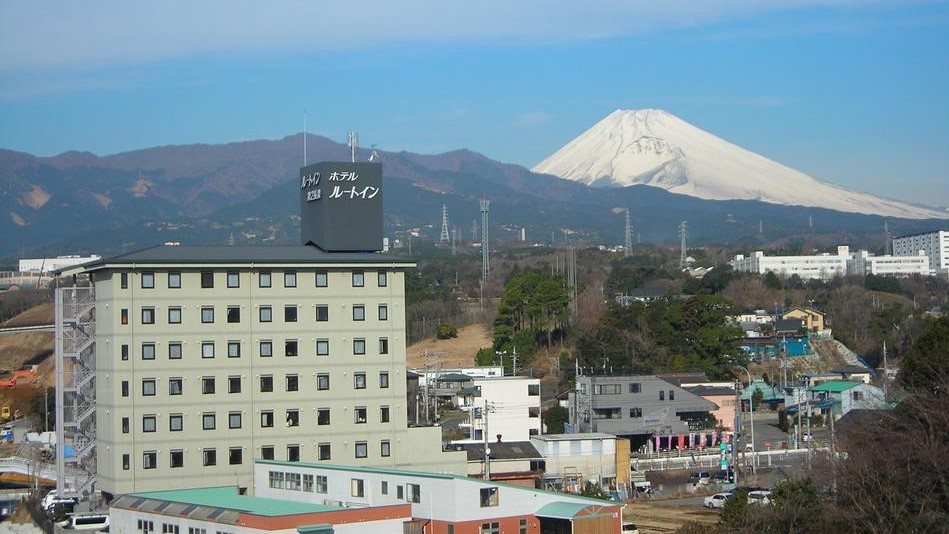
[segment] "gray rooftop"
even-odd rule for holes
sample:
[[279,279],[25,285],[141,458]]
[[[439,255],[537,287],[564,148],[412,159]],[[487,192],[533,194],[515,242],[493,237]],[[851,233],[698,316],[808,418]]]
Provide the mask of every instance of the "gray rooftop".
[[531,436],[531,440],[550,441],[569,441],[589,439],[616,439],[616,436],[612,434],[593,432],[591,433],[554,434],[544,434]]
[[[487,444],[491,451],[490,456],[492,460],[540,460],[544,458],[529,441],[519,441],[517,442],[495,442]],[[483,461],[485,447],[483,443],[470,443],[458,445],[466,451],[468,461]]]
[[266,264],[322,263],[387,263],[408,266],[414,265],[414,261],[407,258],[368,252],[362,253],[333,253],[325,252],[314,246],[261,246],[193,245],[159,245],[132,252],[98,260],[67,269],[63,271],[79,268],[86,270],[96,270],[110,265],[133,264],[226,264],[243,263]]

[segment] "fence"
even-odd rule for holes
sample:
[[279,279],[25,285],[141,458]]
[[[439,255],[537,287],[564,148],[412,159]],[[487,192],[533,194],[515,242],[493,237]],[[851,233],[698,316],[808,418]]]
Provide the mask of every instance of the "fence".
[[407,340],[407,344],[411,345],[422,340],[435,337],[438,325],[443,324],[450,324],[458,328],[478,323],[486,322],[491,316],[491,311],[486,309],[484,310],[475,310],[452,315],[430,318],[424,318],[418,321],[414,321],[408,325]]

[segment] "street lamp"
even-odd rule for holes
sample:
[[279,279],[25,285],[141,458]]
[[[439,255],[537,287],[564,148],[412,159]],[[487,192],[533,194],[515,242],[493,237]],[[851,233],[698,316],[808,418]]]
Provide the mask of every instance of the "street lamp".
[[[755,447],[754,426],[753,393],[749,398],[750,425],[751,427],[751,437],[752,451],[754,455]],[[750,387],[752,380],[750,371],[746,368],[737,364],[735,367],[744,371],[748,376],[748,386]],[[752,467],[754,471],[755,459],[753,455],[752,460]]]

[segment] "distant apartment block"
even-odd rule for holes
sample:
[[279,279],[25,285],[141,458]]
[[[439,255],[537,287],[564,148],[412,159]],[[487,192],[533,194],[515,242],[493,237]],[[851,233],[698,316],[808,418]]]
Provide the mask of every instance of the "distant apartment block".
[[86,257],[75,255],[67,255],[50,258],[28,258],[19,260],[19,271],[22,273],[37,273],[46,275],[54,271],[101,259],[99,255],[93,255]]
[[931,270],[940,274],[949,274],[949,230],[930,232],[904,236],[892,239],[893,256],[915,256],[922,252],[927,256]]
[[738,272],[763,274],[771,272],[783,277],[797,275],[803,279],[817,279],[826,280],[845,275],[847,271],[847,262],[850,256],[849,246],[839,246],[835,255],[829,254],[806,256],[766,256],[763,251],[757,251],[747,257],[743,255],[736,255],[731,263],[734,270]]
[[853,255],[848,262],[848,274],[859,276],[873,275],[902,277],[914,275],[928,276],[931,272],[929,258],[924,252],[918,251],[916,255],[892,255],[876,256],[870,255],[867,251],[861,250]]
[[502,441],[528,441],[531,437],[542,432],[541,411],[540,380],[536,378],[520,377],[487,377],[472,379],[469,387],[459,393],[459,398],[463,399],[459,406],[470,413],[469,421],[460,425],[464,429],[469,430],[469,439],[460,442],[474,441],[479,442],[484,440],[485,423],[486,419],[488,432],[487,438],[489,442],[497,441],[499,435]]

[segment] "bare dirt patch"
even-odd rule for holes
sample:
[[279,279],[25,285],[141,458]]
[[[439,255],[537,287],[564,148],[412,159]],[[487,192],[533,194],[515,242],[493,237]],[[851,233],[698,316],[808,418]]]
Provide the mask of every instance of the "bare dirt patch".
[[52,324],[54,320],[54,307],[52,303],[46,303],[31,308],[11,318],[2,325],[5,327],[17,327],[41,325],[45,325]]
[[628,503],[624,513],[624,520],[631,521],[637,525],[640,533],[645,534],[671,533],[676,531],[688,522],[715,523],[719,518],[719,512],[699,507],[665,505],[660,501],[639,500]]
[[33,185],[32,190],[23,194],[22,198],[24,203],[35,210],[42,208],[50,199],[51,195],[38,185]]
[[103,208],[108,208],[112,202],[112,199],[104,194],[94,193],[93,196],[100,204]]
[[469,367],[474,366],[474,356],[481,348],[491,346],[492,340],[487,326],[480,324],[464,326],[458,330],[458,338],[439,340],[433,338],[421,341],[407,348],[407,366],[411,368],[424,367],[424,355],[426,351],[440,353],[439,360],[441,367],[446,368]]
[[12,222],[18,226],[27,226],[28,224],[20,215],[15,212],[10,212],[10,215]]

